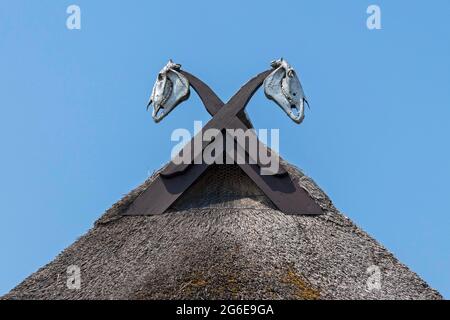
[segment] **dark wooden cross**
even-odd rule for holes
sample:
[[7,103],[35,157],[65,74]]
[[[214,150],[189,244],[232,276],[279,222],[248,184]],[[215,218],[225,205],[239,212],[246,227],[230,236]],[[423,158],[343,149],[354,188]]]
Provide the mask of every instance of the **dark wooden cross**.
[[[140,194],[123,215],[156,215],[164,213],[206,170],[210,166],[203,161],[199,164],[194,164],[196,158],[202,157],[203,151],[213,139],[209,142],[202,139],[196,140],[202,142],[201,150],[193,147],[196,136],[185,146],[181,152],[189,154],[191,158],[189,163],[175,164],[173,160],[155,177],[146,190]],[[197,134],[203,136],[203,132],[209,129],[217,129],[218,135],[226,129],[241,129],[245,131],[251,126],[244,116],[244,110],[251,98],[273,70],[268,70],[249,80],[225,105],[207,85],[194,76],[184,71],[180,71],[189,81],[192,88],[196,91],[205,107],[213,117]],[[250,163],[238,164],[239,166],[273,203],[282,213],[301,215],[316,215],[324,213],[321,208],[299,184],[298,180],[287,172],[281,163],[278,172],[272,175],[261,175],[261,166],[257,161],[254,165]],[[266,147],[258,138],[254,137],[261,151],[270,154]],[[252,131],[246,131],[251,134],[256,134]]]

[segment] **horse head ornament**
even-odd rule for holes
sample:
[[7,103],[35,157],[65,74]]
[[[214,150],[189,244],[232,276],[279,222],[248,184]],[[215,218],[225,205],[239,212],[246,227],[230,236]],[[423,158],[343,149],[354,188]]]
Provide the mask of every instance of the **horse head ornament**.
[[274,70],[264,81],[264,89],[266,97],[278,104],[293,121],[299,124],[304,120],[304,103],[308,104],[307,100],[305,96],[300,82],[294,69],[289,64],[287,61],[282,58],[272,62],[271,65]]
[[179,72],[181,67],[181,65],[173,63],[170,59],[165,67],[160,71],[152,91],[151,97],[147,106],[147,110],[153,102],[153,111],[152,116],[155,122],[160,122],[165,117],[181,103],[189,98],[190,92],[190,85],[187,78]]
[[[304,105],[308,103],[299,80],[295,71],[286,60],[282,58],[271,63],[273,70],[264,80],[264,91],[267,98],[274,101],[293,121],[299,124],[304,120]],[[147,109],[153,104],[153,111],[152,116],[155,122],[159,122],[164,118],[182,102],[189,98],[191,85],[188,79],[181,70],[181,64],[175,64],[171,59],[159,73],[155,84],[152,93]],[[246,121],[250,123],[248,119]]]

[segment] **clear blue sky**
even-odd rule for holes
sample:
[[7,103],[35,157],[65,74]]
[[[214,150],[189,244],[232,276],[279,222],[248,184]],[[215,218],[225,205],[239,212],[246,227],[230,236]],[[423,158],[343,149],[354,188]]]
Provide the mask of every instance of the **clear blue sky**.
[[[154,124],[145,108],[156,74],[170,57],[205,81],[226,101],[252,75],[267,69],[269,61],[283,56],[297,69],[312,107],[301,127],[296,125],[259,91],[247,109],[258,128],[281,128],[281,152],[284,157],[302,168],[327,192],[338,208],[389,249],[402,261],[448,298],[450,294],[450,27],[450,2],[446,0],[420,1],[141,1],[35,1],[1,0],[0,5],[0,178],[1,221],[0,226],[0,294],[5,293],[27,276],[48,262],[85,232],[104,211],[169,159],[171,147],[170,134],[174,128],[192,127],[193,121],[210,119],[195,94],[160,124]],[[382,30],[369,31],[366,27],[366,10],[369,4],[379,4],[382,11]],[[66,7],[71,4],[80,5],[82,13],[81,31],[66,29]]]

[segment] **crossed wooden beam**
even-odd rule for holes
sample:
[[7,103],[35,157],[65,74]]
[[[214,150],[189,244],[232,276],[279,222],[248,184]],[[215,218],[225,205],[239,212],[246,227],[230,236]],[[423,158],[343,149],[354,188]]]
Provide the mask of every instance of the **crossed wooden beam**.
[[[207,169],[210,165],[202,161],[198,163],[194,160],[203,155],[203,151],[212,140],[208,142],[201,139],[196,140],[197,135],[185,146],[181,152],[190,154],[190,163],[175,164],[173,160],[160,172],[145,190],[135,200],[123,214],[128,216],[139,215],[158,215],[164,213]],[[261,73],[249,81],[225,104],[219,98],[207,85],[197,78],[185,71],[180,71],[189,81],[192,88],[196,91],[207,110],[214,117],[196,134],[203,136],[203,132],[209,129],[217,129],[217,135],[222,133],[226,129],[238,129],[247,130],[251,124],[243,118],[245,108],[254,94],[273,70],[268,70]],[[316,215],[324,213],[321,208],[299,184],[298,180],[290,175],[280,162],[279,171],[272,175],[260,175],[261,164],[250,162],[238,165],[264,193],[280,211],[287,214],[310,215]],[[272,152],[255,136],[258,146],[262,152]],[[194,148],[194,141],[201,141],[201,148]],[[255,134],[252,130],[249,134]]]

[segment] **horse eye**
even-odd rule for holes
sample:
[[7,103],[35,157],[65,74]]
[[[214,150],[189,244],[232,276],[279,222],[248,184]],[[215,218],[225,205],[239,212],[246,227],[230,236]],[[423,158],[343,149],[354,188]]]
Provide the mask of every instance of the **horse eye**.
[[163,80],[163,76],[160,72],[158,75],[158,80],[161,81]]

